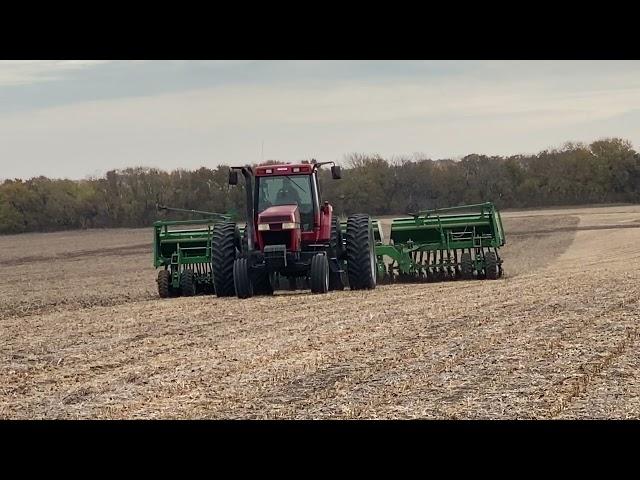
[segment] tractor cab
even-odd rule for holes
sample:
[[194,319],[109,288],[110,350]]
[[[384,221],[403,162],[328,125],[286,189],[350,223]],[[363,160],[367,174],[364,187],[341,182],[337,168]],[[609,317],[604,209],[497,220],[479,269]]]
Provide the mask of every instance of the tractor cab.
[[[329,240],[332,218],[332,208],[328,202],[321,204],[317,171],[320,166],[330,162],[318,163],[312,160],[312,163],[306,163],[282,165],[260,165],[251,170],[251,175],[247,175],[248,166],[241,169],[247,180],[253,178],[253,187],[248,180],[247,189],[253,190],[252,195],[247,194],[247,200],[252,206],[249,218],[253,218],[253,226],[251,234],[254,246],[263,252],[265,246],[283,245],[291,252],[299,252],[306,245]],[[340,167],[333,165],[331,170],[333,179],[341,178]],[[237,185],[237,172],[231,169],[229,183]]]
[[292,212],[296,206],[301,230],[307,232],[312,231],[316,222],[319,211],[318,204],[318,189],[316,173],[298,173],[291,176],[290,171],[294,168],[299,171],[301,167],[280,167],[281,171],[274,172],[275,168],[269,168],[259,167],[256,172],[255,185],[255,211],[258,216],[258,224],[266,223],[270,218],[276,218],[276,223],[279,217],[278,213]]

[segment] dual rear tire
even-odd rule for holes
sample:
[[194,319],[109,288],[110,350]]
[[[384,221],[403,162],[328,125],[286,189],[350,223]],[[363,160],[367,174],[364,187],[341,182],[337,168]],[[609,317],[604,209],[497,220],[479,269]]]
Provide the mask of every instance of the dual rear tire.
[[375,243],[372,224],[370,216],[366,214],[354,214],[349,217],[347,222],[346,241],[346,254],[349,285],[352,290],[371,289],[375,289],[377,278],[377,273],[375,251]]
[[212,237],[212,263],[211,267],[215,291],[218,297],[225,297],[234,296],[236,293],[234,285],[235,281],[235,261],[240,245],[240,237],[238,229],[235,222],[229,222],[225,221],[214,225]]

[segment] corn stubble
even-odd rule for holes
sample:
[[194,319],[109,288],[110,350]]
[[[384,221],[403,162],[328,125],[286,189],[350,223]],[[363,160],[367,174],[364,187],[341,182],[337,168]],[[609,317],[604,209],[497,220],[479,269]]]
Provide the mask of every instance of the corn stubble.
[[505,278],[495,281],[464,281],[380,286],[374,290],[311,295],[306,292],[282,292],[273,297],[255,297],[248,300],[210,296],[158,300],[150,257],[149,229],[0,236],[0,345],[0,418],[443,418],[447,419],[578,418],[640,418],[640,360],[638,356],[640,323],[640,206],[614,207],[508,212],[503,215],[508,244],[503,248]]

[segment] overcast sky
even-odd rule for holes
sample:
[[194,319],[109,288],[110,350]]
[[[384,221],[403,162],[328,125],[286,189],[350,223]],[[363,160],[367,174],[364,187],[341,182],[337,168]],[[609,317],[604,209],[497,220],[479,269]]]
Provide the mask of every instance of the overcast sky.
[[590,142],[599,138],[614,136],[630,139],[636,149],[640,143],[640,61],[0,61],[0,179],[41,175],[74,179],[103,174],[110,169],[138,166],[173,168],[213,167],[221,163],[242,164],[261,160],[264,141],[264,158],[291,161],[307,158],[341,161],[348,153],[376,153],[387,156],[423,153],[433,158],[457,158],[470,153],[501,154],[532,153],[570,141]]

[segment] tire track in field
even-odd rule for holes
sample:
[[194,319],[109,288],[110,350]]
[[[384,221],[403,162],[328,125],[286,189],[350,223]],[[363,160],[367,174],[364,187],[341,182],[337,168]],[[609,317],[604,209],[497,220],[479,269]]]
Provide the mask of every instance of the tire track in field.
[[[323,354],[327,359],[319,363],[310,382],[302,380],[303,388],[297,392],[311,397],[317,393],[323,393],[321,387],[318,392],[312,388],[314,384],[324,385],[334,377],[337,369],[345,368],[344,361],[357,366],[357,370],[362,370],[360,359],[365,358],[371,358],[375,359],[385,355],[384,344],[393,339],[393,351],[403,350],[400,345],[403,340],[387,325],[385,329],[381,329],[375,319],[364,323],[353,325],[353,330],[357,331],[355,338],[349,339],[349,331],[344,335],[336,337],[335,323],[328,329],[333,331],[333,338],[326,339],[322,347]],[[258,402],[264,406],[263,411],[270,412],[278,398],[292,398],[288,395],[299,396],[296,392],[287,392],[292,384],[301,383],[294,371],[281,378],[272,379],[268,378],[270,368],[267,364],[267,371],[262,373],[256,372],[252,373],[254,382],[272,385],[276,392],[270,387],[261,393],[259,398],[253,399],[254,405]],[[274,359],[260,358],[259,354],[252,352],[257,358],[237,370],[258,369]],[[281,349],[284,364],[295,363],[297,352],[291,352]],[[353,357],[352,351],[364,338],[371,346],[359,352],[357,358]],[[415,304],[416,311],[411,310],[406,312],[406,316],[413,317],[419,316],[420,302],[409,302]],[[402,320],[394,320],[396,324],[395,329],[407,330],[414,332],[410,325],[399,324]],[[447,332],[451,336],[456,336],[460,334],[460,330],[456,328]],[[406,339],[407,343],[415,342],[414,333],[410,333]],[[241,383],[243,379],[241,374],[237,379],[231,379],[233,384]],[[287,332],[276,332],[275,336],[285,336]],[[486,298],[484,303],[491,303],[494,299]],[[268,342],[262,342],[264,349],[268,347]],[[217,395],[227,397],[223,393],[218,390]],[[227,392],[232,396],[228,397],[233,399],[233,392]],[[332,363],[332,359],[336,359],[338,363]],[[273,373],[277,374],[277,364]],[[446,330],[446,325],[440,325]]]
[[[507,338],[517,339],[521,337],[527,337],[527,331],[542,331],[546,330],[553,331],[559,327],[559,320],[564,325],[564,329],[559,338],[567,331],[574,335],[579,331],[589,328],[593,322],[593,317],[591,322],[577,324],[578,329],[574,328],[576,324],[575,318],[557,318],[558,311],[565,311],[567,308],[562,306],[562,302],[552,301],[542,302],[544,307],[548,307],[546,310],[537,308],[535,304],[529,304],[525,306],[524,313],[525,318],[532,312],[549,318],[545,323],[533,322],[524,325],[525,329],[514,329],[503,331],[498,335],[492,331],[487,332],[488,343],[478,348],[465,349],[464,354],[458,355],[456,360],[448,362],[450,367],[455,367],[471,356],[477,356],[490,350],[496,345],[500,345]],[[590,289],[579,283],[585,283],[579,281],[575,283],[568,282],[574,288],[570,291],[563,290],[565,286],[560,283],[556,283],[556,291],[550,291],[538,292],[542,298],[548,297],[552,298],[559,293],[566,298],[576,296],[588,296],[583,299],[588,301]],[[340,364],[334,364],[327,367],[324,372],[320,372],[320,376],[317,379],[313,378],[308,381],[308,387],[317,384],[321,387],[327,383],[323,378],[323,374],[330,382],[333,378],[336,371],[340,369]],[[388,379],[389,370],[388,365],[384,365],[379,368],[381,378]],[[501,309],[500,316],[500,321],[504,321],[504,316],[513,318],[513,313]],[[547,279],[556,282],[558,279],[562,281],[562,277],[556,277],[557,272],[551,272]],[[414,305],[412,296],[402,296],[403,303]],[[370,358],[379,358],[383,351],[374,351],[370,352]],[[582,314],[580,304],[585,303],[581,299],[576,307],[576,315]],[[274,398],[287,397],[282,392],[274,394]],[[292,382],[292,386],[300,386],[305,380]],[[404,380],[404,386],[412,384],[412,378]],[[440,368],[436,365],[435,369],[442,372],[442,366],[446,364],[441,361]],[[403,390],[402,384],[395,394],[397,397]],[[574,279],[580,280],[582,275],[574,273]],[[490,303],[494,302],[493,297],[489,296],[486,303]],[[407,366],[403,364],[398,368],[401,370],[406,370]],[[507,290],[504,295],[509,298],[512,294]],[[415,338],[408,340],[407,344],[415,343]],[[394,338],[394,345],[399,345],[399,340]],[[514,288],[513,292],[517,297],[518,288]],[[453,349],[448,346],[443,351],[450,351]],[[369,364],[365,363],[362,369],[366,370]],[[409,309],[406,313],[411,316],[413,311]],[[622,308],[627,308],[629,303],[625,302]],[[470,297],[473,297],[472,292],[468,292]],[[407,329],[411,330],[411,326],[407,325]],[[586,301],[586,304],[595,303]],[[532,279],[528,279],[530,285]],[[396,376],[401,378],[402,374]],[[417,292],[414,296],[420,295]],[[368,339],[371,336],[365,335]],[[520,292],[524,289],[520,287]],[[395,337],[391,333],[390,337]],[[390,397],[394,397],[393,393]],[[603,314],[607,312],[600,312]]]
[[626,332],[626,336],[620,341],[602,358],[596,362],[585,362],[578,367],[579,371],[584,372],[572,380],[568,386],[569,392],[564,395],[560,395],[555,406],[550,411],[547,417],[551,419],[559,417],[564,411],[568,409],[577,398],[587,393],[589,388],[603,373],[608,368],[620,357],[626,353],[635,343],[640,336],[640,328],[635,328],[627,327]]
[[[464,344],[465,329],[453,327],[442,340],[438,336],[438,343],[432,345],[416,344],[415,333],[410,333],[403,339],[394,338],[393,351],[386,353],[384,349],[374,348],[364,354],[369,359],[358,367],[359,371],[374,371],[364,375],[354,375],[342,379],[343,389],[342,401],[352,403],[350,416],[371,418],[372,411],[387,417],[391,413],[393,417],[404,416],[401,409],[385,411],[385,406],[392,402],[396,402],[409,394],[409,402],[422,397],[419,392],[430,391],[429,396],[438,395],[443,405],[447,403],[447,399],[441,397],[447,386],[440,378],[440,374],[452,371],[475,358],[480,362],[485,361],[481,357],[496,347],[528,336],[527,331],[545,329],[545,325],[533,323],[526,324],[525,320],[530,317],[528,313],[532,310],[542,313],[535,305],[531,304],[525,306],[519,314],[506,312],[498,318],[482,318],[482,313],[469,317],[471,328],[478,326],[485,329],[485,333],[479,336],[475,332],[470,346]],[[294,389],[292,396],[295,397],[310,389],[311,395],[318,394],[313,388],[322,390],[333,386],[327,384],[334,380],[335,370],[340,368],[340,364],[334,364],[319,373],[319,378],[314,373],[309,379],[300,379],[290,382],[288,386]],[[405,358],[395,366],[383,362],[385,354],[410,351],[412,346],[414,351],[408,365]],[[434,357],[434,352],[456,352],[454,356],[433,362],[427,359]],[[273,394],[273,398],[288,398],[285,385]],[[558,324],[559,320],[552,316],[548,323]],[[341,416],[341,412],[333,410],[329,414]],[[566,319],[565,324],[571,325],[572,319]],[[496,326],[500,326],[500,331],[490,330]],[[589,328],[586,323],[580,329]],[[437,416],[449,416],[441,412]],[[505,316],[510,319],[504,324]]]
[[119,257],[135,255],[139,255],[144,253],[148,253],[152,251],[152,243],[139,243],[137,244],[115,247],[92,249],[88,249],[56,255],[35,255],[22,257],[18,257],[6,260],[0,261],[0,267],[6,267],[23,265],[33,263],[47,263],[58,260],[80,259],[85,257],[102,256],[111,256],[116,255]]
[[131,297],[120,292],[114,292],[113,296],[109,297],[105,297],[100,294],[91,295],[79,298],[74,298],[68,299],[64,298],[40,303],[29,300],[2,305],[2,309],[7,316],[7,320],[65,312],[73,313],[84,310],[90,310],[101,307],[111,307],[154,300],[157,300],[157,296],[152,294],[141,294],[137,296]]
[[[637,298],[637,274],[627,269],[634,256],[635,231],[620,231],[610,237],[594,231],[581,239],[558,263],[557,241],[517,238],[505,261],[533,253],[552,259],[553,265],[494,282],[478,281],[385,286],[369,292],[339,292],[317,297],[304,292],[241,300],[205,297],[134,301],[119,305],[61,311],[4,322],[0,337],[11,353],[0,369],[0,416],[34,418],[202,418],[449,417],[462,418],[539,417],[550,413],[564,397],[569,407],[579,395],[569,398],[581,367],[591,369],[614,351],[624,349],[593,375],[586,393],[619,356],[632,352],[636,341],[620,347],[632,322],[628,310],[636,305],[619,300],[622,294]],[[499,404],[503,391],[510,395],[501,414]],[[607,263],[612,262],[607,269],[589,267],[590,262]],[[8,367],[17,370],[7,377]],[[615,249],[616,240],[625,242]]]
[[[327,318],[348,318],[354,310],[373,311],[380,309],[380,295],[382,289],[369,293],[347,292],[335,293],[333,300],[326,297],[320,301],[320,297],[296,294],[298,302],[292,304],[288,301],[291,296],[286,294],[273,297],[258,297],[245,302],[235,299],[224,299],[224,304],[229,310],[236,311],[236,318],[230,321],[225,317],[222,330],[216,332],[215,340],[218,345],[227,343],[232,357],[234,353],[232,346],[244,338],[255,339],[268,339],[274,336],[288,338],[298,324],[311,333],[327,325]],[[425,296],[431,294],[446,296],[448,292],[454,292],[460,286],[450,283],[427,284],[422,288],[403,285],[388,287],[383,297],[394,291],[414,307],[407,313],[413,316],[419,316]],[[280,346],[279,353],[265,356],[255,351],[250,353],[255,357],[252,361],[230,365],[225,372],[233,384],[240,378],[247,369],[260,368],[262,363],[273,363],[280,359],[286,360],[299,353],[292,350],[299,349],[294,336],[288,352],[285,344]],[[150,303],[149,308],[163,307],[157,313],[161,315],[163,310],[179,310],[192,303],[202,304],[208,297],[201,297],[197,300],[155,301]],[[361,329],[358,337],[373,340],[375,336],[380,343],[384,343],[388,331],[375,332],[375,327],[366,322],[356,322]],[[492,297],[482,296],[475,307],[482,310],[496,302]],[[261,306],[279,313],[273,317],[255,318],[255,310],[262,311]],[[482,291],[487,285],[482,282],[463,282],[472,291]],[[87,311],[84,315],[93,314],[100,318],[100,311],[107,312],[111,309],[100,308]],[[82,399],[93,390],[86,391],[79,387],[77,400]],[[342,339],[334,331],[332,341],[339,346],[343,345]],[[209,313],[220,305],[207,308],[205,303],[199,316]],[[311,318],[304,312],[304,308],[319,308]],[[334,356],[340,356],[345,354],[339,350],[333,352]],[[462,304],[458,307],[463,311],[467,308]],[[173,347],[180,350],[181,346],[176,343]],[[376,350],[370,352],[375,359]],[[334,300],[341,300],[337,307]],[[117,309],[123,313],[129,310]],[[136,309],[146,308],[141,305]],[[543,299],[536,303],[544,303]],[[249,319],[243,322],[243,317]]]
[[[262,335],[251,329],[246,329],[247,324],[239,325],[236,321],[225,326],[231,327],[224,337],[230,337],[228,342],[229,346],[237,344],[242,341],[243,336],[252,339],[256,339],[259,344],[261,338],[268,332],[272,333],[271,338],[278,337],[290,338],[294,340],[292,351],[297,348],[298,352],[286,352],[286,348],[278,345],[279,349],[278,353],[266,354],[261,355],[259,345],[255,345],[256,350],[250,351],[250,362],[245,359],[238,363],[233,363],[224,369],[224,377],[229,380],[219,381],[218,387],[221,387],[226,384],[233,384],[242,379],[247,370],[252,370],[255,368],[260,368],[261,363],[269,363],[273,365],[279,361],[286,362],[293,355],[300,355],[300,345],[295,345],[295,337],[291,337],[291,332],[286,332],[290,326],[291,320],[295,324],[296,320],[288,315],[283,315],[274,321],[267,319],[267,325],[260,325],[260,330],[264,332]],[[82,378],[91,379],[83,374],[79,377],[76,377],[81,383],[69,393],[71,399],[65,404],[70,405],[79,402],[95,393],[95,387],[84,388]],[[138,351],[136,355],[145,357],[145,363],[147,363],[157,356],[155,353]],[[187,350],[188,345],[181,345],[185,342],[172,342],[172,349],[177,353],[183,350]],[[140,362],[139,358],[121,358],[118,356],[120,362],[124,364]],[[164,387],[161,385],[154,387],[150,385],[152,396],[154,391],[162,395]],[[238,353],[237,349],[230,348],[225,357],[235,357]],[[318,325],[325,324],[324,313],[320,312],[317,318]],[[311,304],[313,298],[319,298],[317,297],[304,296],[300,298]],[[113,361],[115,352],[110,350],[109,356]],[[164,335],[163,331],[152,334],[156,337],[161,334]],[[214,337],[218,345],[221,343],[219,337]],[[93,376],[92,381],[99,381],[99,377]],[[293,310],[299,307],[291,306],[286,310]],[[190,325],[190,334],[196,325]],[[225,346],[223,345],[218,349],[224,352]],[[298,322],[303,323],[305,319],[300,317]],[[248,307],[250,302],[241,302]],[[348,309],[345,309],[341,314],[347,313]],[[82,337],[86,336],[90,332],[85,332]],[[309,328],[309,325],[304,324],[305,329]],[[43,375],[42,379],[45,379],[47,375]],[[98,311],[94,311],[93,314],[98,314]],[[264,299],[268,301],[276,299]],[[183,308],[179,304],[178,309]],[[102,309],[106,312],[109,309]],[[251,320],[247,323],[251,325]],[[105,379],[109,379],[108,375]],[[97,345],[94,340],[94,345]]]
[[640,228],[640,224],[614,224],[612,225],[595,225],[589,226],[567,227],[561,227],[549,229],[529,230],[525,232],[509,232],[509,237],[525,236],[532,235],[549,234],[559,232],[566,232],[589,231],[604,230],[627,229],[633,229]]

